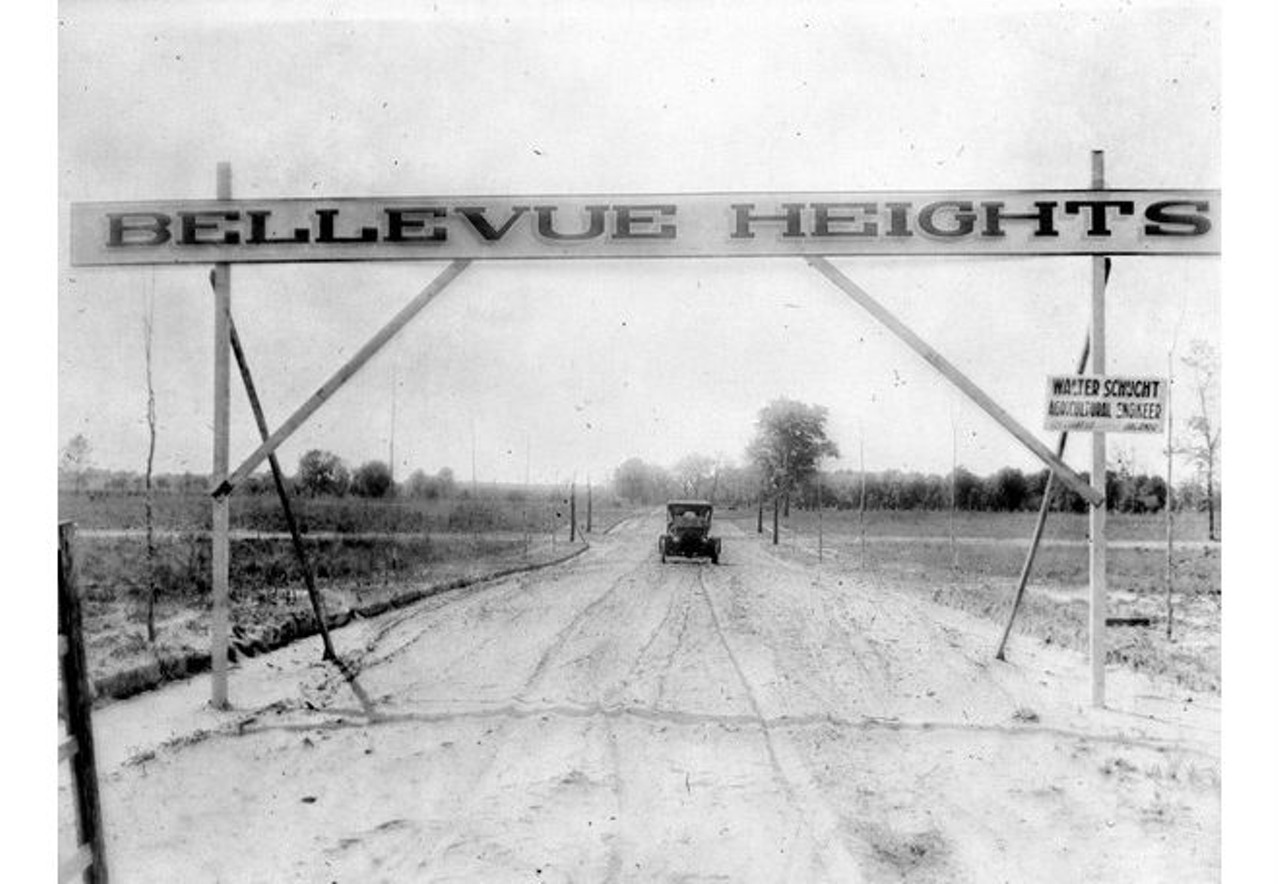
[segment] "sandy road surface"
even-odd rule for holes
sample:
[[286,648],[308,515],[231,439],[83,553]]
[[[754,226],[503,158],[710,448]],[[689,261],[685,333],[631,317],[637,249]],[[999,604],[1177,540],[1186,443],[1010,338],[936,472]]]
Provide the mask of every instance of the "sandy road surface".
[[1009,665],[989,659],[997,626],[821,570],[776,560],[758,540],[726,529],[723,564],[657,563],[657,522],[637,520],[593,541],[593,548],[568,565],[438,597],[334,634],[355,678],[319,664],[313,640],[234,668],[231,713],[201,709],[209,690],[204,678],[104,708],[97,716],[112,878],[121,882],[628,881],[1189,881],[1216,881],[1219,852],[1218,716],[1216,697],[1178,692],[1124,671],[1110,674],[1112,710],[1088,710],[1083,658],[1015,641]]
[[[356,540],[421,539],[424,532],[357,532],[311,531],[305,536],[310,540]],[[865,537],[868,544],[885,543],[910,544],[920,543],[949,544],[952,539],[947,535],[873,535]],[[90,539],[137,539],[146,537],[145,529],[100,529],[88,528],[77,530],[78,537]],[[968,546],[1012,546],[1026,548],[1026,537],[997,537],[963,536],[955,539],[956,544]],[[1167,545],[1166,541],[1156,539],[1136,540],[1110,538],[1107,543],[1108,549],[1165,550]],[[228,533],[232,540],[288,540],[292,535],[283,532],[236,529]],[[1220,543],[1200,540],[1174,540],[1174,549],[1199,551],[1220,549]],[[1040,541],[1042,547],[1089,547],[1086,539],[1045,538]],[[209,531],[160,529],[154,533],[157,538],[168,539],[196,536],[208,536]],[[485,532],[484,538],[513,541],[524,538],[524,532],[511,531],[507,532]],[[535,537],[544,536],[545,532],[534,532]],[[457,532],[459,536],[469,536],[465,532]]]

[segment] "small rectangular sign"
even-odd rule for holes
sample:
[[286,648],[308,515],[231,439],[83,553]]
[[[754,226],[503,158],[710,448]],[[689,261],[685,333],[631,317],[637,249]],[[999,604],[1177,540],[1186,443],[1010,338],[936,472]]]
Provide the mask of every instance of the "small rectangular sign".
[[70,251],[73,266],[192,263],[574,258],[896,255],[1066,255],[1217,254],[1220,250],[1218,190],[1020,190],[556,196],[252,199],[71,204]]
[[1045,429],[1053,431],[1128,432],[1160,433],[1165,430],[1168,384],[1167,378],[1152,377],[1078,375],[1049,376],[1047,384]]

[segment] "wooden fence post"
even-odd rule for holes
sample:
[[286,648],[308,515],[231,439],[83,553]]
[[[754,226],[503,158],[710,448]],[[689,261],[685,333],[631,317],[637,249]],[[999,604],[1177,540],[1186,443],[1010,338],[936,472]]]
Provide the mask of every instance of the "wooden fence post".
[[108,878],[100,806],[91,713],[92,700],[83,640],[79,593],[73,545],[75,531],[73,522],[65,522],[58,525],[58,605],[60,666],[65,699],[68,736],[59,747],[59,760],[69,758],[73,777],[73,789],[77,813],[78,851],[59,870],[59,881],[87,872],[89,884],[107,884]]

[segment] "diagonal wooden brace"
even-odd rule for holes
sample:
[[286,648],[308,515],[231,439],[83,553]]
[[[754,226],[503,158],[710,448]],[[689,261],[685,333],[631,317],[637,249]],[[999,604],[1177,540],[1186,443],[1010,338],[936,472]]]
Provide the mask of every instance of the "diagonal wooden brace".
[[825,258],[820,256],[808,256],[805,260],[848,296],[860,305],[936,369],[1007,430],[1043,462],[1066,485],[1095,507],[1103,503],[1106,497],[1083,479],[1057,455],[1010,415],[952,364]]
[[[1054,475],[1049,472],[1042,494],[1042,500],[1031,542],[1026,555],[1007,622],[996,652],[996,659],[1005,660],[1005,649],[1015,621],[1044,530],[1052,497]],[[1077,365],[1076,374],[1083,375],[1087,366],[1091,348],[1092,333],[1086,337]],[[1069,434],[1063,430],[1058,437],[1057,453],[1060,458],[1063,454]],[[1111,258],[1106,258],[1104,262],[1104,286],[1109,279],[1111,268]]]
[[471,262],[470,258],[453,261],[407,305],[398,313],[337,371],[232,473],[211,494],[217,498],[226,496],[286,440],[398,332],[432,300],[452,282]]
[[[315,583],[314,576],[305,552],[300,531],[292,509],[281,468],[273,451],[267,457],[295,553],[300,565],[323,645],[323,659],[337,661],[337,657],[329,632],[322,598]],[[230,343],[239,368],[247,397],[262,439],[270,438],[269,430],[242,344],[239,339],[233,318],[228,316]]]

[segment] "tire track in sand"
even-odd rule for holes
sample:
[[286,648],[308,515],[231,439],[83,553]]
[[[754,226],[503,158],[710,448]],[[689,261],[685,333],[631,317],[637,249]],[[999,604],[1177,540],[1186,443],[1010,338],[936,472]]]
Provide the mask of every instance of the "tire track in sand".
[[[508,766],[509,757],[529,751],[527,746],[519,741],[526,718],[539,717],[531,712],[529,716],[502,717],[488,732],[483,756],[477,760],[467,777],[470,786],[452,809],[452,822],[441,831],[426,852],[421,867],[434,873],[447,863],[450,854],[470,843],[475,836],[472,825],[485,817],[479,810],[497,792],[496,783]],[[650,563],[642,562],[611,580],[607,588],[575,613],[567,624],[557,630],[530,673],[512,696],[514,710],[529,708],[528,694],[546,673],[552,662],[581,626],[606,604],[624,584]],[[616,804],[616,817],[622,815],[621,774],[611,723],[605,718],[608,761],[613,766],[613,781],[610,785]],[[621,870],[622,856],[615,840],[609,844],[605,879],[615,881]]]
[[[659,672],[656,692],[650,705],[656,712],[665,694],[666,684],[676,657],[684,645],[684,638],[688,628],[693,599],[692,579],[682,579],[672,587],[666,611],[637,651],[629,668],[618,684],[605,694],[602,704],[607,706],[618,700],[623,692],[641,677],[655,671]],[[655,662],[648,659],[650,651],[663,637],[670,634],[670,625],[678,617],[680,622],[675,631],[674,640],[660,661]]]
[[576,613],[573,618],[554,635],[515,697],[518,702],[527,702],[527,696],[537,682],[542,679],[551,663],[582,625],[610,600],[623,584],[650,565],[647,560],[642,560],[639,564],[613,579],[604,591]]
[[846,848],[842,838],[840,821],[822,796],[808,768],[784,735],[775,736],[758,698],[723,629],[719,614],[700,570],[698,574],[698,588],[709,610],[712,625],[744,691],[754,716],[758,721],[772,769],[792,805],[807,822],[814,839],[814,845],[830,880],[844,884],[852,884],[865,880],[860,868]]

